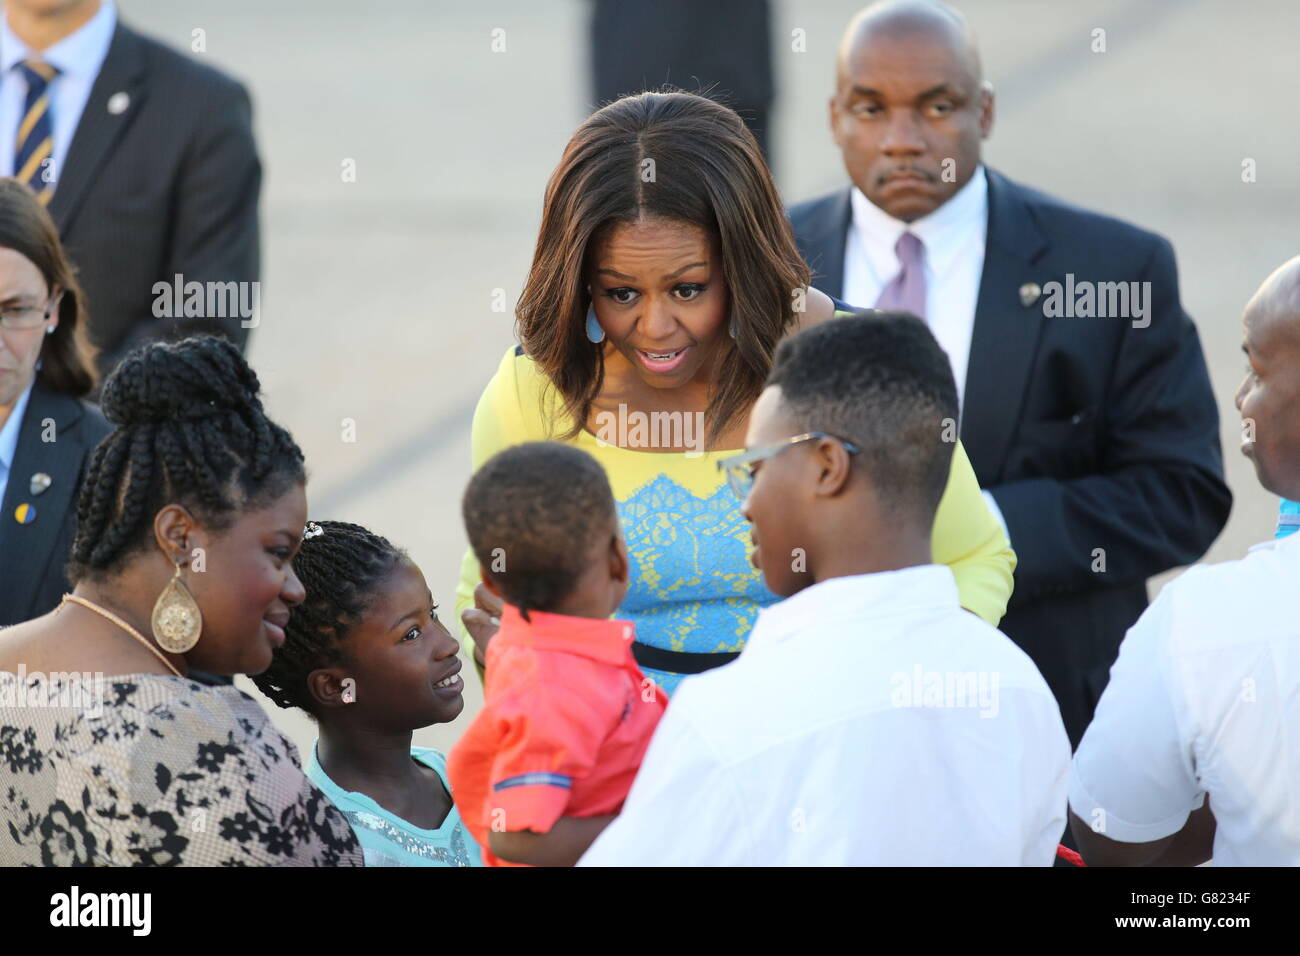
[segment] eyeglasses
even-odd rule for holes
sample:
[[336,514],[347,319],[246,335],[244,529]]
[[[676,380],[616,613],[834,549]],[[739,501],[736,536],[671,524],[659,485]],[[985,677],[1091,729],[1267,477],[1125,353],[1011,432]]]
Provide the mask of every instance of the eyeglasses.
[[717,467],[725,472],[729,486],[735,495],[742,501],[747,497],[754,483],[754,466],[761,462],[776,456],[794,446],[815,439],[831,439],[839,442],[851,456],[860,453],[861,449],[853,443],[830,434],[818,431],[807,433],[723,459],[717,463]]
[[12,331],[29,331],[40,327],[48,321],[54,306],[54,301],[52,297],[44,306],[10,306],[0,311],[0,328]]

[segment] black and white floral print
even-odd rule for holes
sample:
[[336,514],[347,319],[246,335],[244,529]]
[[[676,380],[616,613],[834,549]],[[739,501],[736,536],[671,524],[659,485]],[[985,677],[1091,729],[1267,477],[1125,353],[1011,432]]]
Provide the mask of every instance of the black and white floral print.
[[25,677],[0,671],[0,865],[67,866],[305,866],[362,865],[362,852],[347,819],[303,774],[295,746],[282,736],[253,699],[234,687],[211,687],[171,676],[136,674],[92,680],[63,675]]

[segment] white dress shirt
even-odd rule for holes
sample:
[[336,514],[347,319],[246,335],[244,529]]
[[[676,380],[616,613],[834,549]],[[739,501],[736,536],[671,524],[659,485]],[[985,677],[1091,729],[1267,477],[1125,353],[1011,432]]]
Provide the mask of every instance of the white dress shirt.
[[[964,393],[978,297],[984,262],[988,216],[987,179],[981,164],[966,184],[936,211],[909,224],[889,216],[854,186],[850,195],[852,216],[845,246],[843,301],[859,308],[873,308],[884,288],[902,269],[894,247],[904,230],[914,232],[924,243],[927,324],[948,356],[957,388],[960,409],[964,403]],[[984,491],[986,502],[1010,541],[1010,533],[1000,509],[990,492]]]
[[0,18],[0,175],[13,176],[17,130],[23,118],[28,85],[18,64],[29,58],[41,59],[57,67],[61,72],[48,84],[55,185],[91,90],[106,56],[116,27],[116,11],[112,0],[104,0],[100,10],[76,31],[39,53],[34,53],[11,31],[7,16]]
[[744,653],[731,664],[686,680],[671,700],[620,815],[580,861],[586,865],[1051,865],[1063,829],[1070,749],[1054,697],[1030,659],[1005,636],[959,606],[955,580],[946,566],[928,565],[891,572],[829,579],[760,612]]
[[924,243],[927,324],[950,359],[960,401],[964,393],[977,302],[984,261],[988,214],[987,181],[982,164],[958,192],[932,213],[909,224],[892,217],[871,202],[856,186],[850,191],[852,216],[845,247],[843,300],[859,308],[872,308],[883,290],[902,268],[894,248],[903,231],[912,231]]
[[1125,843],[1151,842],[1177,833],[1208,794],[1217,825],[1213,851],[1214,865],[1300,866],[1300,616],[1296,607],[1296,582],[1300,580],[1300,534],[1231,562],[1194,567],[1166,586],[1125,637],[1107,687],[1075,756],[1068,799],[1073,812],[1108,838]]
[[0,502],[3,501],[15,457],[23,419],[34,384],[34,380],[19,397],[4,424],[0,429]]

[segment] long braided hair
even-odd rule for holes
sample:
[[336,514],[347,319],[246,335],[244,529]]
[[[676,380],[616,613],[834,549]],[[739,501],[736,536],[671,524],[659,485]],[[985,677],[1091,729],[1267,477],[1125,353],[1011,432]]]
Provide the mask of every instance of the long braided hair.
[[106,418],[117,426],[93,452],[77,503],[77,527],[68,579],[104,579],[119,569],[132,554],[146,549],[152,539],[153,517],[168,504],[182,504],[214,532],[231,526],[240,512],[272,501],[305,479],[303,454],[288,432],[264,415],[259,380],[232,342],[215,336],[200,336],[169,343],[153,342],[131,351],[104,384],[101,403]]
[[271,667],[253,679],[259,690],[280,707],[313,711],[306,680],[312,671],[342,662],[341,643],[363,617],[381,583],[407,555],[384,538],[356,524],[334,521],[315,522],[321,533],[305,537],[292,565],[307,594],[304,602],[291,608],[285,643],[274,651]]

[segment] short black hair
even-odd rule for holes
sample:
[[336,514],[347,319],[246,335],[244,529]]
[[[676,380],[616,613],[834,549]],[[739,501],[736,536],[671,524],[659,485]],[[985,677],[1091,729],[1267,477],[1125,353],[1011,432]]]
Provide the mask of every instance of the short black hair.
[[469,541],[481,566],[500,589],[505,600],[527,616],[529,610],[549,611],[567,597],[586,568],[584,562],[595,535],[617,528],[617,510],[605,470],[592,456],[576,448],[557,442],[528,442],[508,448],[489,459],[473,476],[463,496],[462,513]]
[[957,433],[958,395],[949,360],[926,325],[911,313],[866,311],[815,325],[784,341],[778,349],[767,384],[780,387],[785,405],[805,431],[823,431],[853,442],[862,450],[858,457],[885,508],[931,521],[946,487]]
[[209,335],[142,345],[128,354],[105,382],[100,405],[107,419],[117,426],[93,451],[77,502],[77,527],[68,574],[74,583],[83,578],[103,579],[119,569],[132,554],[144,550],[152,539],[153,516],[168,503],[182,504],[216,532],[228,528],[242,512],[267,504],[305,480],[304,456],[290,434],[267,417],[261,404],[259,379],[232,341]]
[[343,656],[339,647],[370,606],[379,586],[408,555],[385,538],[358,525],[336,521],[313,522],[321,533],[305,536],[292,565],[306,592],[305,601],[291,608],[284,644],[274,651],[270,668],[252,678],[262,693],[282,708],[298,707],[312,714],[312,699],[306,684],[311,671],[341,663]]

